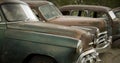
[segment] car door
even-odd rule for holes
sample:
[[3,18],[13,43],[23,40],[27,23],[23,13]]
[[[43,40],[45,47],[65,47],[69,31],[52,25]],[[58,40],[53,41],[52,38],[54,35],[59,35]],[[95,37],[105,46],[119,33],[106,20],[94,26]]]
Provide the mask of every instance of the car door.
[[5,20],[4,21],[2,17],[3,17],[1,14],[1,10],[0,12],[0,63],[1,63],[2,59],[4,55],[3,52],[4,54],[3,50],[4,52],[4,46],[3,48],[4,44],[3,46],[4,42],[5,36],[6,25]]

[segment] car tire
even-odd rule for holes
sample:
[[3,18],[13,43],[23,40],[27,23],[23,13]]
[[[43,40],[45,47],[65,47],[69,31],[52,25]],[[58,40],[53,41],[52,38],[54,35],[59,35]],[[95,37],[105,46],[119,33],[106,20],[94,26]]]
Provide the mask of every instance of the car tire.
[[29,63],[57,63],[55,60],[46,56],[35,56],[31,58],[28,62]]

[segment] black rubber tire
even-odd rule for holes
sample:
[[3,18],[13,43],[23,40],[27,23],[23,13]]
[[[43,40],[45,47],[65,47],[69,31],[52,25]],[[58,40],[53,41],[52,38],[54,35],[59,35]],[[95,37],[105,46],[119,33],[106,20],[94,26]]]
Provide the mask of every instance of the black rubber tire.
[[29,63],[55,63],[57,62],[53,59],[46,56],[35,56],[31,58],[28,62]]

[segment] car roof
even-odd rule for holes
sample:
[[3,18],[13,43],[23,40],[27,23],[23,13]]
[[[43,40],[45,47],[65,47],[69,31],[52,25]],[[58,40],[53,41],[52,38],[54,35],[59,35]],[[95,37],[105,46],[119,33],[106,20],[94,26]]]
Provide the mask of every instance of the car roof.
[[0,5],[5,4],[26,4],[27,5],[25,2],[17,0],[0,0]]
[[111,10],[115,11],[113,12],[120,11],[120,7],[118,7]]
[[47,1],[23,1],[25,2],[31,6],[38,7],[45,4],[53,4],[51,2]]
[[67,6],[63,6],[59,8],[61,12],[62,11],[75,10],[89,10],[99,12],[99,11],[103,12],[107,12],[111,10],[111,8],[103,6],[91,5],[65,5]]

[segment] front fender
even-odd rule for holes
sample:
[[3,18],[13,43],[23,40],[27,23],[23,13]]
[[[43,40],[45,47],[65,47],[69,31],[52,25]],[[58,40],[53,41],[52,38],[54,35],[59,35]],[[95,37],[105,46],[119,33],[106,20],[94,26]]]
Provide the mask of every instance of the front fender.
[[[8,53],[5,55],[5,59],[7,59],[6,63],[9,62],[7,63],[11,62],[15,63],[15,62],[20,63],[22,63],[20,62],[24,60],[24,58],[30,54],[41,54],[50,56],[56,59],[58,62],[63,63],[71,63],[72,61],[71,57],[72,58],[76,53],[76,49],[78,46],[78,41],[79,40],[68,37],[56,35],[41,33],[29,31],[17,30],[9,29],[4,33],[6,33],[5,50]],[[68,60],[70,60],[71,58],[71,61]]]

